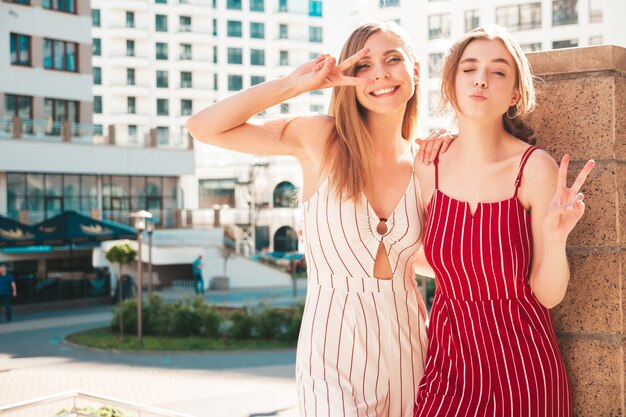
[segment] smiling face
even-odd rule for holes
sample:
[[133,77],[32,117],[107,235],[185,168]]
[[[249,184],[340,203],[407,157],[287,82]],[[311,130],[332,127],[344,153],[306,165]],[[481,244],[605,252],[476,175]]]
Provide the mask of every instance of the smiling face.
[[457,112],[461,115],[474,118],[488,119],[499,118],[512,106],[516,104],[520,96],[516,87],[517,83],[517,67],[511,55],[503,43],[499,40],[477,39],[469,43],[461,56],[454,79],[454,90],[457,102]]
[[369,85],[356,87],[356,98],[360,105],[368,111],[378,113],[386,113],[399,112],[403,114],[407,103],[415,92],[415,85],[418,73],[418,68],[407,52],[401,39],[394,35],[383,31],[377,31],[367,38],[364,47],[370,48],[369,54],[355,64],[355,76],[374,79],[375,83]]

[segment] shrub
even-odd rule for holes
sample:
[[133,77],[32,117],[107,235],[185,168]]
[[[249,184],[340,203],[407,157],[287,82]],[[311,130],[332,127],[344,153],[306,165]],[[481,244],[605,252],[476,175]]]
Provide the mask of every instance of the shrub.
[[258,335],[257,320],[253,310],[247,307],[239,311],[234,312],[230,317],[232,324],[228,335],[237,340],[251,339]]

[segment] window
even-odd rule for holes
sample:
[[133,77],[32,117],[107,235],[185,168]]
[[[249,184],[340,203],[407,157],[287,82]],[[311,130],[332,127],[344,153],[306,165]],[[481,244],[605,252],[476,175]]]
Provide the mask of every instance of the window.
[[468,32],[479,26],[479,10],[469,10],[465,11],[465,32]]
[[156,82],[157,88],[168,88],[169,80],[168,71],[162,70],[157,70],[156,73]]
[[168,144],[169,142],[169,127],[159,126],[156,129],[156,134],[157,142],[159,145]]
[[159,32],[167,32],[167,16],[158,14],[156,16],[155,14],[155,19],[156,31]]
[[237,180],[234,178],[227,178],[223,179],[205,179],[199,180],[199,208],[212,208],[213,205],[217,204],[219,205],[226,204],[231,207],[235,207],[235,188]]
[[217,46],[213,46],[213,63],[218,63],[218,50]]
[[24,5],[30,5],[30,0],[3,0],[10,3],[12,3]]
[[261,83],[265,81],[265,77],[263,76],[258,76],[252,75],[250,81],[251,86],[253,86]]
[[192,100],[188,99],[181,99],[181,116],[189,116],[193,114],[192,107]]
[[167,99],[157,99],[157,115],[160,116],[165,116],[169,115],[169,100]]
[[242,22],[240,21],[233,21],[229,20],[228,22],[227,20],[227,36],[230,37],[242,37]]
[[324,111],[324,106],[319,104],[311,104],[310,107],[310,111],[316,113],[323,113]]
[[256,39],[264,39],[265,37],[265,24],[263,23],[255,22],[251,22],[250,25],[250,37]]
[[94,135],[103,135],[103,125],[101,124],[94,124],[93,127],[93,131]]
[[160,4],[167,4],[167,0],[155,0],[155,3]]
[[578,0],[552,0],[552,25],[557,26],[573,24],[578,24]]
[[288,10],[288,4],[287,0],[279,0],[279,12],[287,12]]
[[309,27],[309,42],[321,43],[322,41],[322,28],[320,27],[311,27],[313,26]]
[[394,7],[399,6],[399,0],[379,0],[379,7],[383,8],[386,7]]
[[128,11],[126,13],[126,27],[133,28],[135,27],[135,16],[134,12]]
[[242,4],[241,0],[227,0],[227,9],[234,10],[241,10],[242,8]]
[[264,12],[264,0],[250,0],[250,11],[259,12]]
[[603,18],[603,10],[602,6],[603,0],[589,0],[589,19],[590,23],[602,22]]
[[126,40],[126,55],[129,56],[135,56],[135,41],[133,40]]
[[541,43],[539,41],[538,43],[534,43],[522,44],[520,45],[522,49],[525,53],[532,52],[541,51],[542,47]]
[[44,118],[48,120],[50,118],[54,121],[61,122],[66,120],[72,123],[78,123],[79,119],[79,102],[77,101],[64,100],[60,99],[44,98]]
[[93,67],[93,81],[94,85],[100,85],[102,84],[102,80],[101,67]]
[[444,53],[432,53],[428,56],[429,78],[435,78],[440,76],[441,69],[443,58]]
[[168,43],[158,42],[156,44],[156,59],[159,60],[167,60],[168,58]]
[[278,184],[275,188],[273,194],[273,208],[296,208],[298,205],[298,192],[296,188],[292,183],[287,181],[283,181]]
[[287,39],[288,37],[288,26],[285,24],[280,24],[279,27],[279,39]]
[[260,49],[251,49],[250,54],[250,64],[253,65],[257,65],[261,66],[265,65],[265,51]]
[[71,13],[76,13],[76,4],[75,0],[42,0],[41,4],[43,8],[62,12]]
[[33,112],[33,108],[32,104],[33,98],[30,96],[22,96],[18,95],[6,94],[5,97],[5,102],[6,116],[11,117],[17,116],[23,119],[32,119]]
[[552,48],[555,49],[571,48],[579,46],[578,45],[578,40],[576,39],[571,39],[573,40],[568,40],[554,41],[552,44]]
[[217,19],[213,19],[212,22],[212,32],[213,36],[217,36],[218,34],[217,23]]
[[43,61],[45,69],[52,69],[77,72],[77,55],[78,45],[77,43],[44,38],[44,57]]
[[320,89],[316,89],[318,90],[313,90],[309,92],[309,94],[314,95],[323,95],[323,91]]
[[214,73],[213,76],[213,90],[217,91],[219,88],[218,78],[218,74],[216,73]]
[[519,5],[498,7],[496,9],[496,23],[509,29],[510,30],[526,30],[540,28],[541,26],[541,5],[540,1],[535,3],[523,4]]
[[95,56],[101,56],[101,39],[99,38],[93,38],[92,43],[92,55]]
[[228,56],[227,60],[228,64],[242,64],[242,48],[230,48],[230,46],[227,50],[227,54]]
[[429,39],[433,40],[436,39],[446,39],[450,37],[450,14],[440,14],[436,15],[431,15],[428,17],[428,21]]
[[135,139],[139,138],[138,137],[137,125],[132,125],[132,124],[127,126],[127,130],[129,138]]
[[212,0],[212,7],[213,9],[217,9],[217,0]]
[[192,25],[190,16],[180,16],[179,19],[179,31],[182,32],[191,32],[191,27]]
[[101,26],[100,9],[92,9],[92,25],[95,27],[99,27]]
[[598,45],[602,45],[603,43],[603,36],[601,35],[597,35],[599,36],[591,36],[589,39],[589,45],[591,46]]
[[192,88],[192,72],[182,71],[180,74],[180,87],[183,88]]
[[289,112],[289,104],[287,103],[281,103],[280,106],[280,114],[288,114]]
[[136,98],[134,97],[127,97],[127,113],[130,114],[136,114]]
[[318,0],[309,0],[309,16],[314,17],[321,17],[322,15],[322,1]]
[[284,66],[290,65],[289,64],[289,58],[288,51],[282,51],[282,49],[279,53],[279,65]]
[[242,89],[243,87],[243,77],[239,75],[228,75],[228,91],[238,91]]
[[136,84],[135,75],[135,69],[131,68],[127,68],[127,85],[134,85]]
[[309,60],[315,60],[320,54],[321,53],[315,52],[310,52],[309,55]]
[[93,106],[93,110],[95,114],[101,114],[102,112],[102,97],[100,96],[94,96]]
[[11,64],[16,65],[31,66],[31,37],[27,35],[24,35],[12,33],[10,35],[10,48]]
[[190,44],[181,44],[180,47],[180,59],[183,60],[191,60],[192,58],[192,45]]

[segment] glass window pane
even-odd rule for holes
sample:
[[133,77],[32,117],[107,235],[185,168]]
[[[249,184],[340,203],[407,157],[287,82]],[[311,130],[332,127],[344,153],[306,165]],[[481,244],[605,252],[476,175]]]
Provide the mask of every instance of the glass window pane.
[[64,46],[65,46],[63,41],[55,40],[53,42],[53,68],[58,69],[64,69],[64,58],[65,50]]
[[162,195],[162,186],[163,178],[161,177],[150,177],[147,179],[146,190],[146,195],[154,197],[157,196],[157,197]]
[[48,69],[53,67],[52,66],[52,41],[48,38],[44,39],[44,49],[43,53],[44,55],[43,62],[44,68]]
[[61,197],[63,195],[62,182],[62,174],[45,174],[45,188],[46,186],[45,192],[47,196],[57,196]]
[[76,56],[77,44],[75,43],[67,43],[66,46],[66,56],[65,69],[69,71],[77,71],[76,60]]

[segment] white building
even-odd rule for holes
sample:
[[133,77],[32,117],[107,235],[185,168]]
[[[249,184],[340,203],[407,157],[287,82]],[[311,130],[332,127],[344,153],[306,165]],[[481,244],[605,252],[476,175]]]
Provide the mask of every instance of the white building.
[[428,112],[420,112],[421,131],[447,124],[445,120],[436,116],[435,111],[439,101],[440,80],[439,75],[441,60],[454,41],[479,24],[496,23],[509,28],[526,51],[535,51],[606,44],[626,45],[626,32],[623,25],[623,17],[626,13],[626,3],[622,0],[400,0],[358,0],[351,2],[328,2],[326,25],[329,38],[335,40],[338,48],[354,27],[368,20],[384,18],[395,20],[411,38],[421,61],[421,107],[428,108]]

